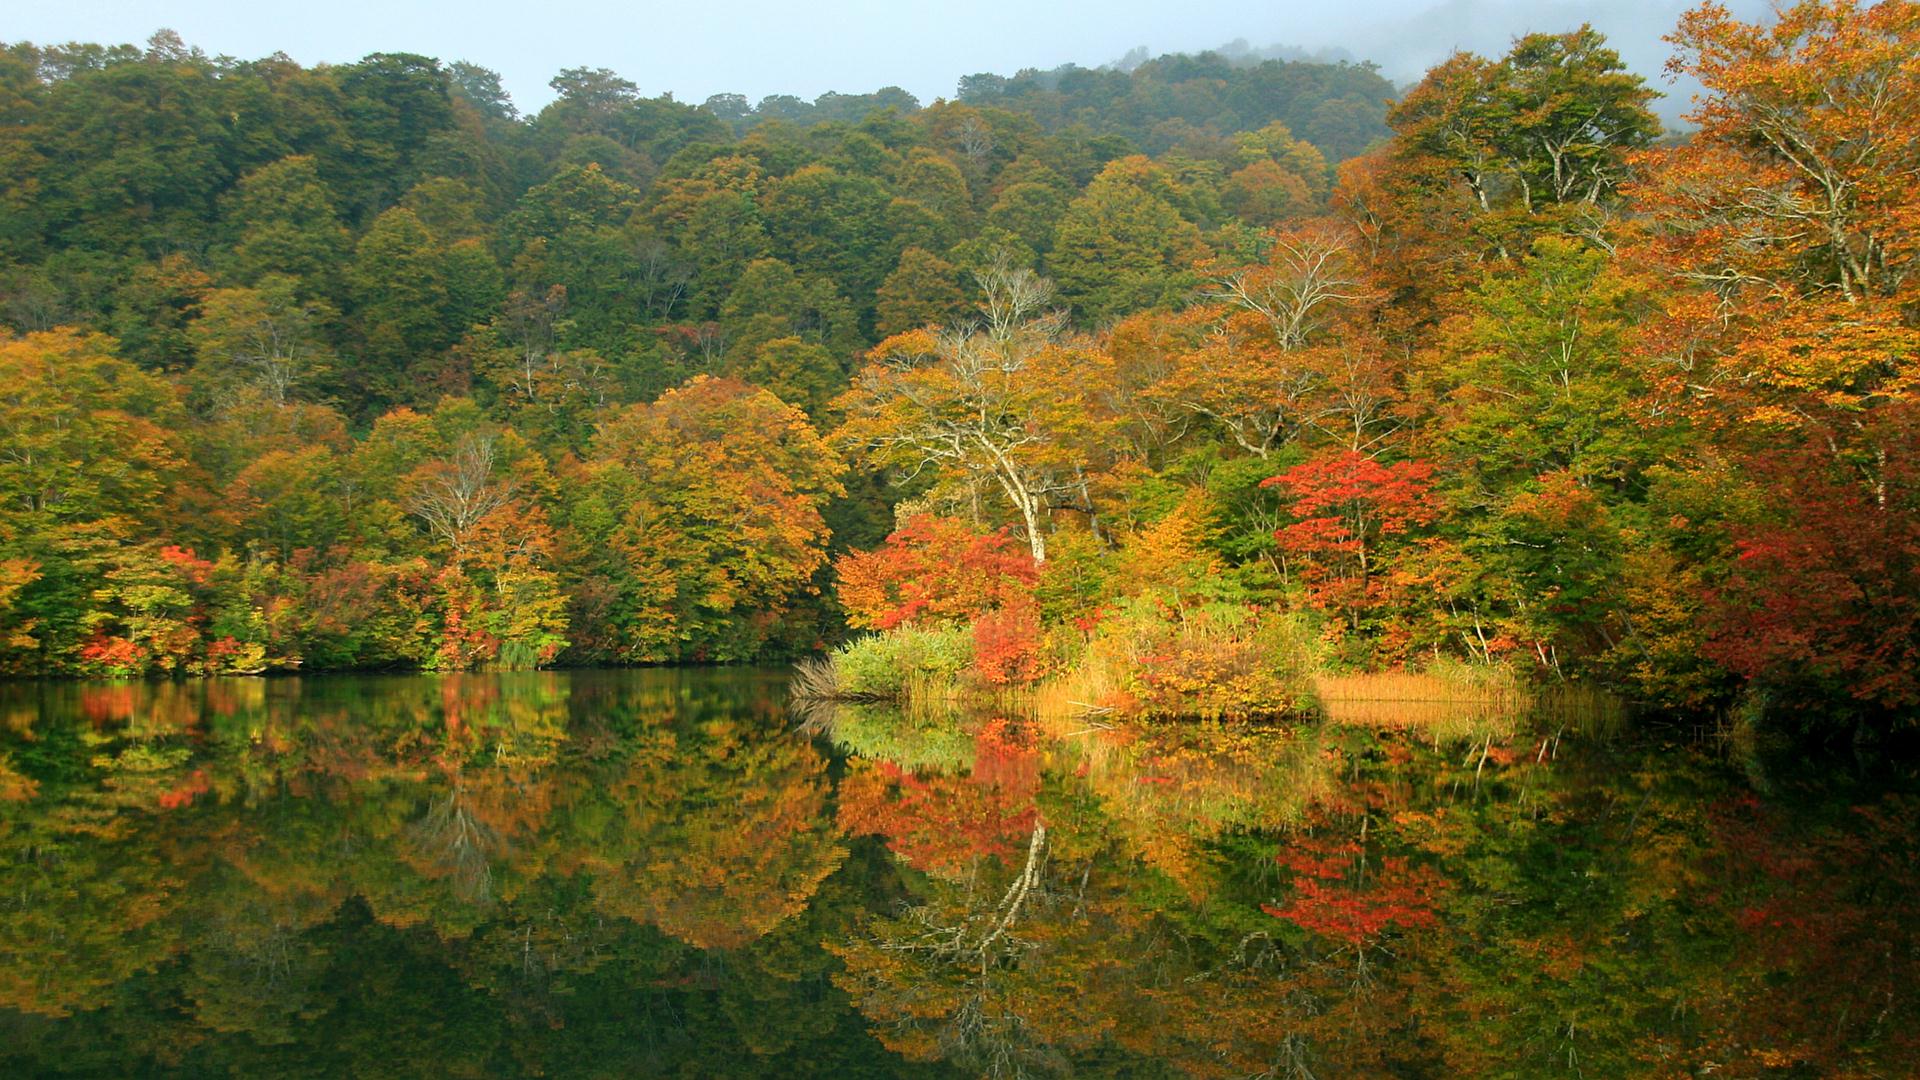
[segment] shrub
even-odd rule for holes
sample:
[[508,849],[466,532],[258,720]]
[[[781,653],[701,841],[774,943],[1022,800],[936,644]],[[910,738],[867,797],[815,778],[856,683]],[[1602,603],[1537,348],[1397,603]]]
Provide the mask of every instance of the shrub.
[[1171,611],[1159,605],[1133,604],[1100,627],[1091,651],[1099,662],[1118,667],[1118,703],[1150,716],[1223,718],[1282,714],[1296,709],[1304,699],[1305,681],[1315,663],[1312,628],[1301,618],[1258,608],[1218,605],[1187,611]]
[[882,700],[902,700],[923,692],[952,692],[973,662],[974,649],[970,633],[965,629],[900,628],[888,632],[860,638],[843,645],[834,654],[833,661],[841,691],[846,697]]
[[907,520],[879,549],[842,556],[835,564],[840,598],[852,626],[885,631],[903,626],[964,624],[1003,608],[1029,603],[1039,571],[1029,555],[1012,544],[1005,531],[981,534],[956,519],[920,515]]
[[972,627],[972,638],[974,657],[973,671],[984,682],[994,685],[1027,685],[1038,679],[1045,669],[1043,652],[1044,636],[1035,607],[1030,603],[986,613],[976,619]]

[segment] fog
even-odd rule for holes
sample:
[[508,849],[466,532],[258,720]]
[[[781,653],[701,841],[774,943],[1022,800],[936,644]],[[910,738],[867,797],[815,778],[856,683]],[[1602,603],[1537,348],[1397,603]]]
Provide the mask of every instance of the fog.
[[[1497,55],[1520,32],[1566,30],[1588,21],[1607,34],[1632,67],[1671,95],[1660,109],[1669,119],[1683,108],[1689,87],[1671,87],[1659,76],[1670,49],[1661,39],[1688,5],[1674,0],[1632,0],[1530,3],[1513,0],[1397,0],[1345,6],[1285,0],[1263,5],[1237,0],[977,0],[962,4],[916,5],[890,0],[841,0],[811,4],[789,0],[739,0],[722,4],[647,4],[581,0],[551,7],[480,0],[455,5],[351,0],[293,6],[231,0],[67,0],[16,6],[0,17],[0,40],[138,42],[163,25],[209,53],[251,58],[281,51],[304,63],[345,62],[377,50],[414,52],[492,67],[522,110],[536,110],[553,96],[546,82],[561,67],[608,67],[639,84],[643,92],[698,102],[718,92],[739,92],[753,100],[778,92],[809,98],[830,90],[855,93],[897,84],[925,101],[952,94],[958,77],[971,73],[1114,63],[1143,46],[1148,54],[1208,49],[1238,40],[1255,53],[1269,48],[1375,62],[1397,83],[1407,83],[1456,48]],[[1765,0],[1731,0],[1735,13],[1754,19],[1770,10]]]

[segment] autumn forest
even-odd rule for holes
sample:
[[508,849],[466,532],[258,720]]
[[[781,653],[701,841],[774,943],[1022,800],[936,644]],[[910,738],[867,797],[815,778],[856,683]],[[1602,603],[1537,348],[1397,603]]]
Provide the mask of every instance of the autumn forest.
[[[1798,0],[1753,22],[1709,1],[1666,25],[1669,71],[1641,71],[1631,32],[1553,25],[1394,83],[1372,64],[1251,46],[964,77],[947,98],[877,91],[681,101],[632,71],[571,67],[524,113],[508,72],[399,50],[340,64],[215,56],[165,29],[141,46],[0,42],[0,1075],[26,1077],[1093,1077],[1309,1080],[1700,1077],[1885,1080],[1920,1054],[1920,0]],[[656,50],[694,43],[656,12],[615,4]],[[529,13],[570,45],[588,3]],[[736,56],[771,33],[729,8]],[[884,26],[834,28],[880,57]]]
[[985,695],[1073,682],[1118,715],[1236,717],[1288,714],[1311,676],[1377,670],[1590,687],[1669,715],[1720,716],[1813,742],[1875,742],[1911,725],[1920,691],[1920,4],[1806,0],[1762,27],[1703,5],[1672,28],[1673,68],[1704,86],[1685,131],[1667,133],[1648,107],[1658,92],[1588,28],[1518,38],[1504,56],[1457,55],[1399,90],[1368,66],[1168,54],[1137,66],[976,75],[930,105],[899,91],[684,104],[597,68],[560,72],[552,104],[522,116],[488,69],[393,52],[336,67],[208,56],[164,31],[143,47],[12,44],[0,57],[0,672],[111,677],[781,661],[828,653],[823,694],[899,698],[926,681]]

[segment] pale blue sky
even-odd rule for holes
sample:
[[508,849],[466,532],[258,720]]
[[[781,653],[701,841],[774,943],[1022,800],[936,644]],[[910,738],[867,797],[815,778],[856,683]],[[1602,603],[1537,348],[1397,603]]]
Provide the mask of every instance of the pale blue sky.
[[[1378,0],[1368,3],[1224,0],[979,0],[950,4],[920,4],[891,0],[826,0],[816,3],[745,0],[659,4],[574,0],[551,4],[481,0],[455,4],[381,0],[281,3],[238,0],[15,0],[0,11],[0,40],[137,42],[164,25],[209,52],[252,58],[282,50],[303,63],[351,61],[373,51],[405,51],[474,62],[498,71],[520,107],[532,112],[552,96],[545,83],[560,67],[612,67],[651,94],[667,91],[695,104],[714,92],[736,91],[755,99],[770,93],[862,92],[892,83],[926,100],[952,94],[957,78],[968,73],[1109,62],[1139,44],[1158,52],[1202,49],[1240,38],[1263,45],[1337,46],[1381,64],[1389,76],[1404,81],[1457,46],[1497,54],[1512,35],[1530,30],[1562,30],[1590,20],[1609,34],[1634,66],[1652,78],[1668,52],[1659,40],[1686,4],[1672,0],[1569,0],[1534,3],[1505,0]],[[1750,16],[1768,10],[1764,0],[1733,0],[1732,8]]]

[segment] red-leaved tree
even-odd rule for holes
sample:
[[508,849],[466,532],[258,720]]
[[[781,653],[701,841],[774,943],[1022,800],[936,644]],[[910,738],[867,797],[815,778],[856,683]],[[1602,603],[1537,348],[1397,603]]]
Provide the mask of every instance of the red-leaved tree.
[[1421,461],[1383,463],[1355,450],[1324,454],[1263,482],[1262,487],[1280,487],[1292,497],[1291,511],[1299,520],[1275,532],[1282,550],[1300,559],[1311,602],[1322,609],[1339,612],[1357,629],[1363,614],[1384,601],[1392,582],[1383,574],[1385,541],[1431,522],[1439,509],[1432,488],[1433,464]]
[[852,626],[883,631],[907,625],[964,625],[1001,610],[1028,607],[1038,578],[1037,564],[1003,531],[981,533],[956,519],[921,514],[908,520],[874,551],[849,553],[836,561],[840,598]]
[[1913,449],[1920,432],[1920,410],[1898,410],[1902,431],[1880,433],[1879,442],[1890,449],[1875,465],[1878,484],[1866,487],[1846,462],[1837,462],[1822,444],[1753,460],[1750,475],[1774,501],[1772,520],[1736,532],[1738,555],[1728,579],[1709,597],[1709,656],[1789,702],[1854,700],[1865,713],[1911,717],[1920,709],[1920,457]]

